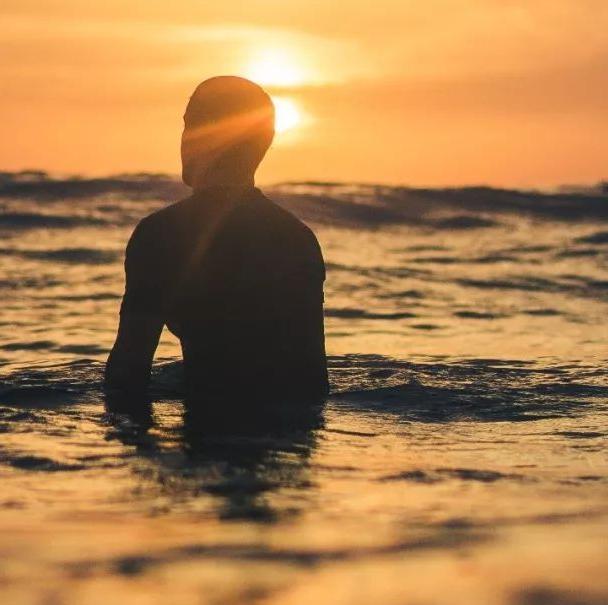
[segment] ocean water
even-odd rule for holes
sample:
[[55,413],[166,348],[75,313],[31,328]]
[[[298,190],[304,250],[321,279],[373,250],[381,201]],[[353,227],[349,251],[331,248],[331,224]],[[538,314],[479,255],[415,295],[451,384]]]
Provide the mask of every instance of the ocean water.
[[152,413],[135,418],[106,412],[100,386],[104,360],[113,341],[123,284],[123,250],[133,226],[143,216],[186,193],[180,183],[161,175],[134,175],[92,180],[56,179],[33,173],[0,174],[0,289],[3,301],[0,317],[0,602],[9,604],[82,605],[113,602],[178,604],[413,604],[597,605],[608,603],[608,423],[608,327],[608,193],[596,190],[544,193],[475,188],[437,190],[334,183],[293,183],[264,188],[267,194],[305,220],[317,232],[327,262],[326,327],[332,394],[320,410],[214,430],[184,417],[180,401],[179,343],[165,333],[154,369]]

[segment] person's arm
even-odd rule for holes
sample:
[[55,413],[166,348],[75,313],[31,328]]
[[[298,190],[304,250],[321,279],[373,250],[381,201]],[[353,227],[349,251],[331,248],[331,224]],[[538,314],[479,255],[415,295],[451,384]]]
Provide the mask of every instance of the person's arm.
[[137,226],[127,245],[125,263],[126,285],[120,312],[120,319],[117,338],[107,361],[105,373],[105,384],[106,392],[116,398],[131,401],[136,405],[146,400],[152,362],[164,324],[162,294],[164,290],[162,281],[161,258],[159,253],[160,242],[149,224],[144,221]]
[[105,386],[107,391],[111,391],[118,395],[121,394],[140,399],[146,398],[153,358],[157,347],[164,322],[161,317],[125,311],[121,314],[117,338],[107,361],[105,373]]

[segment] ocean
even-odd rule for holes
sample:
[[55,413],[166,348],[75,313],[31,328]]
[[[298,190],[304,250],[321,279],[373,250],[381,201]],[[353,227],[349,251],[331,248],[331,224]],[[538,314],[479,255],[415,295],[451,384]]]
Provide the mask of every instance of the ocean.
[[606,454],[608,410],[608,192],[605,187],[548,192],[504,190],[487,187],[432,189],[338,183],[287,183],[262,188],[268,196],[310,224],[321,242],[327,266],[325,297],[326,337],[332,393],[324,407],[276,422],[213,433],[192,425],[181,409],[180,344],[165,332],[153,370],[153,416],[133,418],[105,411],[101,383],[104,362],[114,339],[123,284],[124,244],[139,218],[188,193],[176,179],[162,175],[138,174],[95,179],[62,178],[31,172],[0,174],[0,290],[2,297],[0,344],[0,602],[9,604],[84,605],[101,603],[326,604],[600,605],[608,602],[608,458]]

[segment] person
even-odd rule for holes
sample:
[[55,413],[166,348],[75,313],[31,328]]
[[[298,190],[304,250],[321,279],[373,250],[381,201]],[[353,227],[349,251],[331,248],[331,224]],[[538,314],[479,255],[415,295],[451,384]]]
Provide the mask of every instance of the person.
[[137,225],[127,245],[125,264],[126,282],[117,337],[106,364],[105,381],[106,390],[134,402],[146,399],[152,361],[164,325],[181,340],[187,400],[193,406],[232,401],[246,406],[263,402],[291,402],[323,399],[328,392],[323,323],[323,286],[326,271],[320,247],[312,231],[293,215],[268,199],[254,184],[255,173],[274,137],[274,105],[265,90],[246,79],[230,76],[207,79],[196,88],[186,108],[181,148],[183,182],[192,188],[191,196],[149,215]]

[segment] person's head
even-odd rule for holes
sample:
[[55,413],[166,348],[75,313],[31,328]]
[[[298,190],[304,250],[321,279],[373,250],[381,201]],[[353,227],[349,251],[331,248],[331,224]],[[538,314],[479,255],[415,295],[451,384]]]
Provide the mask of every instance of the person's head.
[[184,128],[181,145],[182,167],[182,178],[186,184],[196,189],[207,185],[252,183],[255,172],[272,142],[274,134],[274,106],[269,96],[261,87],[246,79],[232,76],[221,76],[206,80],[197,87],[190,99],[184,115]]

